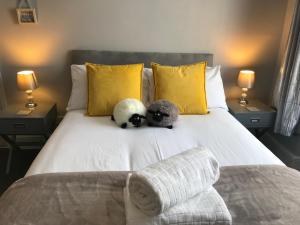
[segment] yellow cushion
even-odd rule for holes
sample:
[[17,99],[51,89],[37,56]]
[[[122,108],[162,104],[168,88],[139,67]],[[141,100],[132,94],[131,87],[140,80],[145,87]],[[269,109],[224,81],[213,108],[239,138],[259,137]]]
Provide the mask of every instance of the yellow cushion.
[[88,82],[88,105],[87,114],[90,116],[103,116],[112,115],[114,106],[120,101],[126,98],[133,98],[141,100],[141,90],[142,80],[143,64],[119,65],[100,65],[87,63],[86,66],[87,70]]
[[155,100],[164,99],[168,100],[176,104],[179,109],[181,114],[208,114],[207,106],[205,84],[205,78],[206,62],[200,62],[195,64],[178,66],[165,66],[153,63],[152,64],[153,73],[154,77],[155,89]]

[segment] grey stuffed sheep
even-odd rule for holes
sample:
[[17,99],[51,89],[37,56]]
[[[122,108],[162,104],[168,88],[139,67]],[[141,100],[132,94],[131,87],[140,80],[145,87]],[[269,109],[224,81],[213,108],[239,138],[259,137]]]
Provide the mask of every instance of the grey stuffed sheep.
[[179,111],[177,107],[172,103],[166,100],[159,100],[154,102],[148,107],[148,109],[146,115],[146,119],[149,126],[164,127],[171,129],[173,128],[173,123],[177,120]]
[[113,114],[111,119],[115,121],[119,127],[123,128],[132,127],[140,127],[143,123],[146,118],[145,116],[146,114],[146,108],[142,102],[136,99],[134,99],[128,98],[121,101],[115,105],[113,112]]

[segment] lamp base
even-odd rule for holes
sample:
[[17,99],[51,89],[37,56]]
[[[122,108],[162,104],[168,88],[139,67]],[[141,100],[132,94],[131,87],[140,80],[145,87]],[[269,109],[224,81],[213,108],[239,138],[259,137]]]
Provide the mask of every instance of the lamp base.
[[239,100],[240,105],[245,106],[248,104],[247,93],[248,89],[246,88],[242,88],[242,92],[241,96],[240,101]]
[[29,109],[35,109],[33,108],[37,107],[37,103],[31,102],[29,102],[25,104],[25,107]]
[[27,97],[27,103],[25,105],[26,108],[34,110],[37,105],[38,104],[34,102],[34,98],[32,94],[32,90],[28,90],[26,91]]
[[248,100],[244,98],[240,98],[239,103],[240,105],[245,106],[248,104]]

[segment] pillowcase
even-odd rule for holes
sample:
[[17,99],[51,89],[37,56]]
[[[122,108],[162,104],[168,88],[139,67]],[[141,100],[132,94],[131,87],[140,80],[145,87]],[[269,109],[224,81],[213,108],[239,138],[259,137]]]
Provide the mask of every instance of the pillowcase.
[[87,63],[86,65],[88,82],[88,99],[87,114],[90,116],[105,116],[112,115],[114,106],[120,101],[127,98],[132,98],[140,100],[142,93],[142,80],[143,64],[119,65],[100,65]]
[[[206,93],[207,103],[208,109],[218,108],[222,108],[228,110],[224,90],[221,74],[221,66],[219,65],[214,67],[206,67]],[[71,65],[72,88],[70,98],[66,109],[67,111],[79,109],[87,109],[87,82],[86,65]],[[154,101],[154,83],[152,69],[148,68],[144,68],[143,73],[143,83],[142,100],[146,107]],[[300,128],[299,131],[300,134]]]
[[[68,111],[82,109],[86,109],[87,107],[87,95],[88,91],[87,82],[87,77],[86,66],[84,65],[78,65],[73,64],[71,67],[72,86],[71,93],[68,104],[66,110]],[[150,98],[149,91],[150,79],[153,83],[152,73],[152,69],[146,68],[144,68],[143,73],[143,78],[142,76],[143,81],[142,100],[146,107],[150,104],[149,99]]]
[[86,109],[87,107],[87,81],[86,66],[84,65],[71,65],[71,70],[72,86],[71,93],[68,104],[66,109],[67,111],[79,109]]
[[208,107],[209,109],[216,108],[222,108],[226,110],[228,110],[222,79],[221,74],[221,67],[219,64],[218,66],[212,67],[207,67],[206,70],[206,94]]
[[152,64],[153,75],[154,79],[155,91],[155,100],[165,99],[170,101],[176,104],[181,114],[208,114],[206,98],[205,79],[206,62],[201,62],[196,64],[177,66],[165,66],[157,64]]
[[[207,105],[208,109],[218,108],[222,108],[226,110],[228,110],[222,79],[221,74],[221,67],[222,66],[218,65],[214,67],[206,67],[206,91]],[[151,104],[154,100],[154,83],[152,71],[151,69],[147,69],[146,73],[149,80],[149,100]]]
[[[153,98],[151,95],[150,88],[151,90],[151,82],[150,84],[151,80],[153,84],[153,76],[152,69],[148,68],[144,68],[143,71],[143,87],[142,100],[145,106],[147,107],[154,101],[150,101],[151,97]],[[154,90],[154,85],[153,88]]]

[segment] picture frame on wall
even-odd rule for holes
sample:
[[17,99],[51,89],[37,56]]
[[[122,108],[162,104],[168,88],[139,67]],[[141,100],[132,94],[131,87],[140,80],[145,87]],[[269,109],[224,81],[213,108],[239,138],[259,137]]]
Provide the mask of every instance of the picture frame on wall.
[[37,19],[36,12],[34,8],[18,8],[17,11],[18,20],[19,24],[35,24],[37,23]]

